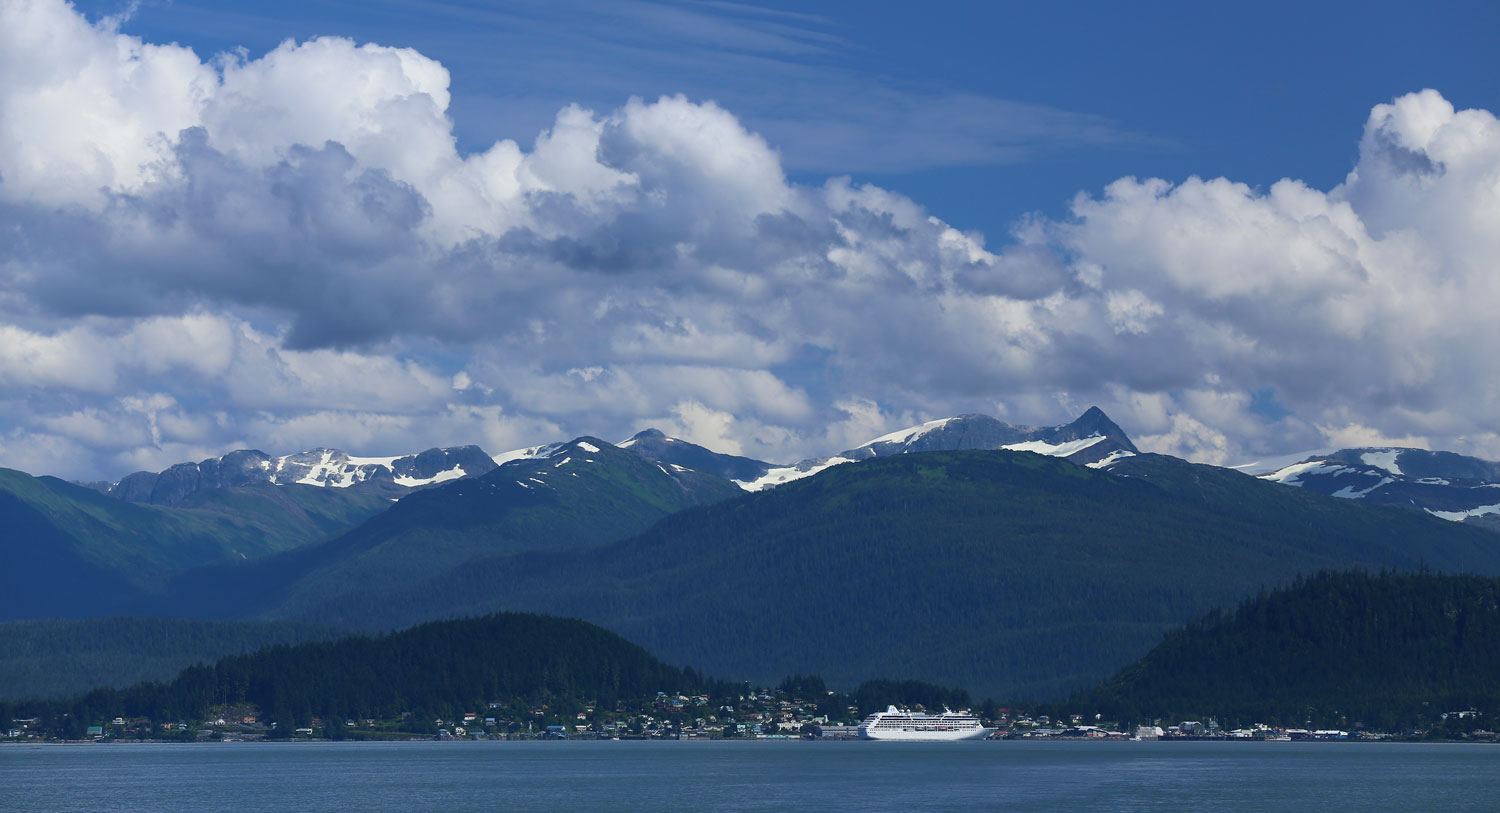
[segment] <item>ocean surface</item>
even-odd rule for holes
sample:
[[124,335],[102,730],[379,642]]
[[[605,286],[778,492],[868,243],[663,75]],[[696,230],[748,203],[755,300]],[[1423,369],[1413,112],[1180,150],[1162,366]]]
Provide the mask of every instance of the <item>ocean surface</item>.
[[1365,810],[1372,809],[1500,810],[1500,746],[1457,744],[1151,742],[962,742],[958,743],[608,741],[600,742],[302,743],[19,745],[0,745],[0,811],[118,811],[577,810],[865,810],[1072,809],[1136,810],[1157,808]]

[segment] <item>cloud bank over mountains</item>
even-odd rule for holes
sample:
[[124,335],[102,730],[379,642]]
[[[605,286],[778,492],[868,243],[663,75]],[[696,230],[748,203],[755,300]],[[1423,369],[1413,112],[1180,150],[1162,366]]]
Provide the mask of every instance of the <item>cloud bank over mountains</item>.
[[1346,182],[1326,192],[1289,179],[1259,190],[1225,179],[1121,179],[1076,199],[1066,220],[1027,219],[998,241],[954,230],[903,196],[844,177],[813,186],[789,182],[776,148],[714,102],[669,96],[598,112],[569,106],[529,145],[500,140],[482,152],[460,154],[447,113],[449,73],[417,51],[327,38],[205,60],[182,46],[146,44],[57,0],[0,0],[0,465],[76,477],[108,477],[252,446],[276,453],[324,444],[372,455],[471,442],[496,451],[581,433],[623,437],[649,424],[723,451],[784,462],[837,450],[924,419],[975,410],[1018,422],[1059,423],[1099,403],[1145,448],[1220,463],[1294,449],[1398,441],[1500,458],[1500,220],[1500,124],[1489,111],[1456,109],[1432,89],[1374,106]]

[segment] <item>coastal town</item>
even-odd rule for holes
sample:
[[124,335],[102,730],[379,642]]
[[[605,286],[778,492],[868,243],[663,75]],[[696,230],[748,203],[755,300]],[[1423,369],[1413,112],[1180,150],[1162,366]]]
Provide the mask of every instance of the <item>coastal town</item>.
[[[299,725],[267,720],[253,704],[216,706],[202,720],[154,720],[142,717],[91,721],[67,721],[21,718],[0,721],[0,742],[199,742],[439,740],[706,740],[729,739],[798,740],[858,740],[861,710],[847,695],[830,692],[814,699],[781,689],[761,688],[732,697],[659,693],[638,703],[619,702],[606,709],[597,703],[489,703],[481,708],[431,716],[409,712],[388,719],[315,717]],[[1432,728],[1402,732],[1373,731],[1357,725],[1347,730],[1256,725],[1227,729],[1214,719],[1154,722],[1130,727],[1073,713],[1054,717],[988,704],[977,712],[990,740],[1239,741],[1326,741],[1457,740],[1495,743],[1498,734],[1485,726],[1482,713],[1472,709],[1441,713]],[[912,712],[928,712],[921,704],[912,704]]]

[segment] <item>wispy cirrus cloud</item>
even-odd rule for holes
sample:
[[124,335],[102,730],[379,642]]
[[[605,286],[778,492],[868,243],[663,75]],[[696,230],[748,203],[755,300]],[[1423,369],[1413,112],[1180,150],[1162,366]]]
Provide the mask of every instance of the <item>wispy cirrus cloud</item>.
[[854,64],[864,49],[847,39],[832,18],[742,3],[570,0],[544,4],[472,2],[417,3],[391,0],[360,4],[361,16],[350,16],[347,4],[323,0],[296,4],[296,15],[280,14],[274,5],[253,11],[195,0],[176,0],[139,12],[167,30],[229,45],[252,39],[270,47],[291,35],[302,38],[332,34],[371,39],[390,30],[378,23],[397,21],[407,44],[441,58],[454,73],[452,110],[462,148],[483,150],[500,134],[523,141],[549,125],[557,110],[569,104],[608,110],[631,96],[684,95],[721,104],[775,144],[788,171],[827,174],[871,172],[902,173],[939,167],[1008,164],[1088,147],[1160,148],[1162,138],[1132,130],[1101,116],[985,94],[970,89],[866,71]]

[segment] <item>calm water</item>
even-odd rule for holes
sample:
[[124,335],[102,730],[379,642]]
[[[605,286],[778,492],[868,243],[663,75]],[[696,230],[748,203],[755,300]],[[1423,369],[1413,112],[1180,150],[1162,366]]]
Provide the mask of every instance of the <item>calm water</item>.
[[338,743],[0,746],[0,809],[7,810],[456,810],[778,810],[794,807],[842,810],[1072,809],[1082,807],[1128,810],[1160,807],[1362,809],[1500,809],[1500,746],[1427,744],[974,742],[947,744],[836,742],[690,742]]

